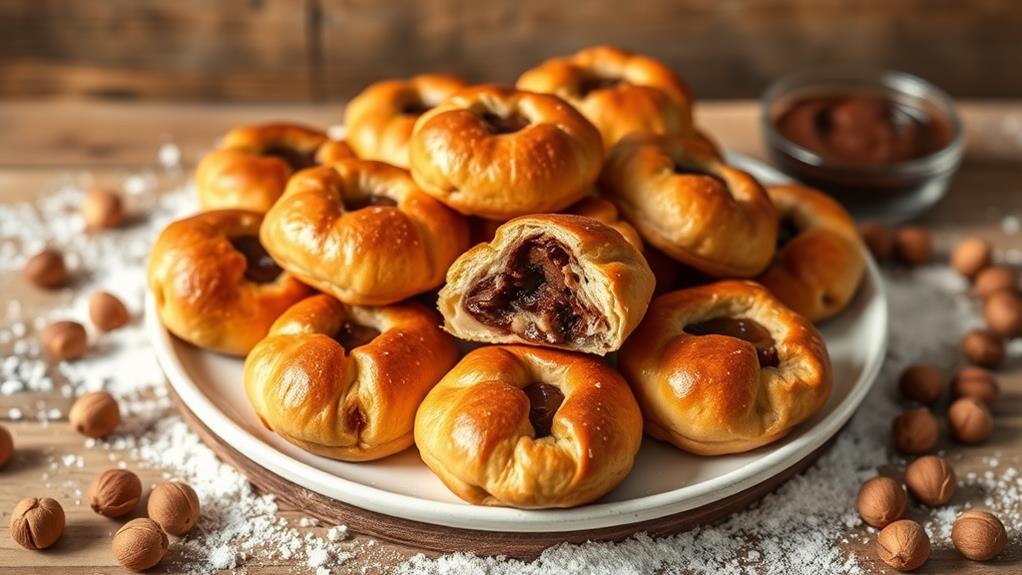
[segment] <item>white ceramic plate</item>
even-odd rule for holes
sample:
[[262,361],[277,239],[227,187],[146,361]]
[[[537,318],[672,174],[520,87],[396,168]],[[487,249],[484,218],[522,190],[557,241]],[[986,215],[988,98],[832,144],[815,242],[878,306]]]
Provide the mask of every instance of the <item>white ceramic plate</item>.
[[[243,455],[274,473],[315,492],[358,507],[401,518],[460,528],[509,532],[553,532],[600,528],[644,521],[701,507],[761,483],[805,458],[840,430],[866,395],[880,369],[886,348],[887,308],[881,279],[874,263],[868,259],[867,272],[858,293],[847,309],[821,326],[832,360],[835,379],[831,396],[821,412],[780,441],[749,453],[715,457],[697,457],[646,437],[630,475],[618,488],[594,504],[563,510],[521,510],[467,505],[452,494],[421,461],[415,448],[377,462],[345,463],[310,454],[267,431],[259,422],[243,391],[242,360],[202,351],[170,335],[159,322],[150,297],[146,309],[147,330],[171,385],[190,410],[213,432]],[[768,183],[781,183],[788,180],[770,167],[746,157],[731,154],[728,160]]]

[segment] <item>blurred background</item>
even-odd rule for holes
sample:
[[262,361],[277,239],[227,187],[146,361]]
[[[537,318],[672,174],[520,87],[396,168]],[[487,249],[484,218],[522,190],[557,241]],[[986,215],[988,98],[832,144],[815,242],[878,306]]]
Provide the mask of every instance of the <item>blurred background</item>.
[[724,99],[758,97],[769,82],[789,71],[809,65],[844,63],[897,68],[924,76],[960,98],[1002,98],[1022,96],[1022,0],[596,0],[569,3],[547,0],[151,0],[77,1],[72,0],[0,0],[0,99],[60,98],[210,102],[315,102],[347,99],[373,80],[431,70],[459,73],[474,81],[513,82],[521,72],[548,57],[566,54],[593,44],[608,43],[659,57],[681,72],[700,98]]

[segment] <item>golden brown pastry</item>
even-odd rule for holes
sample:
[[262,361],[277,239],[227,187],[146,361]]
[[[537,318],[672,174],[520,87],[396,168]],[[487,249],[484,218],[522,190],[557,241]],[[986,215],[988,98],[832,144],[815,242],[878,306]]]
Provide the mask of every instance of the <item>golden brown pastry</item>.
[[724,164],[711,145],[701,138],[644,134],[632,134],[621,141],[611,151],[601,176],[601,190],[618,205],[628,221],[637,227],[644,240],[679,261],[711,275],[749,277],[757,275],[770,263],[775,249],[778,224],[776,211],[762,186],[749,174]]
[[281,266],[307,283],[348,303],[364,305],[387,305],[434,288],[442,283],[448,267],[468,246],[468,229],[464,218],[423,192],[404,170],[381,162],[350,159],[298,173],[290,181],[284,194],[267,214],[260,233],[263,243]]
[[593,218],[615,229],[631,244],[638,250],[643,251],[643,244],[638,232],[634,227],[622,218],[616,206],[611,202],[603,198],[590,195],[568,208],[567,213]]
[[445,329],[457,337],[472,341],[503,343],[527,343],[602,355],[617,350],[645,314],[654,286],[654,277],[640,252],[614,229],[594,219],[575,215],[547,214],[516,218],[499,227],[492,242],[475,246],[459,258],[449,269],[446,284],[439,293],[438,306],[445,319]]
[[444,74],[421,74],[408,79],[398,79],[382,81],[371,85],[350,101],[345,110],[345,125],[347,132],[347,140],[360,158],[383,161],[403,168],[409,167],[408,144],[415,122],[421,114],[436,106],[467,84],[456,76]]
[[415,419],[415,441],[422,459],[457,496],[473,504],[526,508],[569,507],[591,502],[613,489],[628,475],[641,442],[641,415],[630,390],[620,374],[596,358],[575,353],[524,346],[491,346],[478,349],[465,356],[424,399]]
[[603,154],[599,133],[585,118],[564,101],[552,95],[530,93],[502,87],[489,85],[466,88],[422,115],[416,124],[410,145],[410,166],[414,178],[425,191],[462,213],[498,220],[534,213],[559,211],[585,196],[598,176]]
[[729,280],[671,292],[655,298],[644,320],[619,353],[619,366],[634,390],[643,412],[646,433],[694,454],[713,455],[742,452],[773,442],[819,411],[829,396],[831,385],[830,359],[822,337],[812,324],[777,301],[765,288],[751,281]]
[[276,265],[263,248],[258,237],[262,214],[243,210],[216,210],[202,213],[170,224],[157,239],[149,258],[147,277],[160,319],[171,333],[197,346],[232,355],[245,355],[267,332],[274,320],[287,308],[307,295],[311,290]]
[[778,211],[780,226],[776,252],[773,262],[757,280],[770,290],[781,302],[811,321],[817,322],[833,316],[844,309],[855,293],[865,270],[864,250],[854,221],[839,203],[822,192],[801,185],[767,187],[767,191]]
[[246,360],[244,374],[246,394],[265,426],[293,444],[316,454],[349,461],[378,459],[401,451],[412,445],[415,413],[426,394],[458,360],[454,340],[439,328],[437,314],[420,304],[412,302],[380,307],[349,306],[321,293],[295,304],[274,323],[267,337],[256,346]]
[[326,163],[344,157],[355,157],[346,143],[330,141],[323,132],[295,124],[275,123],[239,127],[227,133],[218,148],[203,158],[196,171],[196,180],[201,207],[205,210],[231,208],[245,209],[265,213],[282,193],[291,174],[299,170],[321,163]]
[[625,135],[634,132],[646,132],[664,134],[693,134],[692,115],[692,97],[683,80],[659,60],[608,46],[598,46],[583,50],[571,56],[551,59],[522,75],[515,86],[523,90],[555,94],[572,104],[600,130],[606,149],[610,148]]

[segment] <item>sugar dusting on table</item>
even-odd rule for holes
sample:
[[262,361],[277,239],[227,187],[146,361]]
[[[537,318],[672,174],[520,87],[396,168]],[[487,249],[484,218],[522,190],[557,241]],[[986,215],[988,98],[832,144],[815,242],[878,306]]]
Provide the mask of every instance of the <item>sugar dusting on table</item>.
[[[274,496],[258,493],[244,477],[205,447],[174,410],[153,352],[144,335],[140,317],[145,290],[144,263],[152,241],[167,222],[195,210],[194,192],[177,166],[181,156],[169,142],[159,150],[161,168],[129,176],[122,184],[133,210],[147,214],[125,229],[88,235],[76,207],[91,178],[73,175],[34,202],[0,206],[0,273],[15,274],[27,257],[47,243],[65,251],[75,288],[62,291],[51,308],[30,314],[15,298],[6,302],[6,316],[0,326],[0,395],[51,391],[67,399],[103,387],[119,397],[126,418],[118,434],[105,441],[82,440],[88,449],[105,450],[128,466],[152,466],[189,482],[200,496],[204,512],[197,529],[173,546],[167,562],[193,575],[243,569],[249,560],[283,560],[300,567],[296,572],[324,573],[382,569],[376,563],[386,552],[371,542],[351,540],[344,526],[322,526],[310,517],[291,524],[279,514]],[[964,331],[980,323],[963,281],[942,265],[911,271],[892,271],[886,275],[891,314],[890,350],[881,377],[861,408],[816,464],[752,507],[714,525],[659,539],[641,533],[623,542],[556,546],[533,562],[455,554],[436,556],[417,555],[395,569],[404,574],[704,573],[708,574],[870,572],[869,561],[844,551],[841,543],[871,541],[875,531],[863,525],[853,508],[857,489],[881,467],[905,463],[889,449],[889,423],[898,410],[892,382],[908,363],[927,361],[951,370],[958,359],[957,344]],[[973,505],[998,512],[1014,540],[1022,527],[1022,480],[1015,460],[987,457],[982,470],[964,474],[958,479],[970,496],[933,512],[914,506],[936,548],[950,548],[950,529],[956,513]],[[52,367],[40,358],[35,334],[51,318],[72,318],[87,324],[87,298],[94,289],[107,289],[123,299],[136,319],[129,326],[109,334],[89,333],[92,346],[85,359]],[[5,415],[13,420],[30,417],[49,422],[65,415],[41,400],[32,414],[15,408]],[[81,458],[72,454],[52,454],[50,466],[81,466]],[[46,468],[40,479],[47,482],[53,469]],[[959,451],[946,454],[954,464]],[[70,490],[80,496],[79,485]]]

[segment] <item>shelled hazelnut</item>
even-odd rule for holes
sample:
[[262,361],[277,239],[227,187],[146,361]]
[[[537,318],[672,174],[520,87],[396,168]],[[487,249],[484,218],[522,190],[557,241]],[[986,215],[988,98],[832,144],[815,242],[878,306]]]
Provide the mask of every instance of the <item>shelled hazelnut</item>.
[[945,504],[953,497],[956,487],[956,477],[952,466],[943,458],[932,455],[927,455],[915,460],[906,468],[905,481],[908,490],[918,502],[931,506],[937,506]]
[[62,535],[65,525],[65,515],[63,509],[57,501],[51,498],[44,498],[28,497],[20,501],[15,507],[12,513],[10,523],[10,530],[11,538],[23,548],[31,550],[44,549],[54,544]]
[[953,402],[949,408],[947,416],[951,433],[957,441],[967,444],[976,444],[987,440],[993,431],[993,418],[986,404],[977,399],[970,397],[963,397]]
[[859,224],[859,232],[863,242],[878,262],[882,262],[887,260],[892,256],[894,242],[891,230],[886,226],[878,222],[872,221],[869,221]]
[[936,445],[939,438],[939,430],[937,420],[927,407],[917,407],[903,412],[894,419],[892,427],[895,445],[900,452],[912,454],[924,453],[933,449]]
[[1018,278],[1014,269],[1003,265],[994,265],[983,269],[975,276],[973,287],[976,294],[982,298],[986,298],[995,293],[1001,291],[1016,291],[1018,286]]
[[109,293],[100,291],[93,294],[89,300],[89,307],[90,319],[97,328],[105,332],[114,330],[123,326],[129,321],[130,317],[128,310],[120,299]]
[[857,501],[857,511],[865,523],[876,528],[883,528],[903,515],[907,506],[907,496],[905,490],[900,483],[888,477],[874,477],[863,484],[858,494]]
[[1022,299],[1013,291],[1002,290],[991,294],[984,303],[984,315],[988,328],[993,332],[1003,337],[1014,337],[1022,334]]
[[57,360],[70,360],[80,358],[85,352],[87,345],[87,334],[85,328],[79,323],[72,321],[57,321],[46,327],[40,334],[40,341],[43,348],[50,357]]
[[0,468],[4,467],[10,460],[13,454],[14,447],[12,436],[6,426],[0,425]]
[[924,264],[931,258],[933,248],[931,236],[927,230],[917,226],[905,226],[896,230],[894,237],[894,253],[900,263],[909,266],[916,266]]
[[72,427],[80,433],[88,437],[97,438],[104,438],[114,431],[120,422],[120,413],[118,404],[112,395],[105,391],[95,391],[82,396],[73,405],[69,413],[69,421]]
[[934,403],[939,399],[943,385],[943,377],[939,369],[931,365],[917,364],[908,367],[902,373],[899,379],[899,391],[903,398],[907,400],[929,405]]
[[98,514],[112,518],[121,517],[131,512],[139,502],[142,494],[142,484],[138,477],[132,472],[121,469],[110,469],[95,477],[90,485],[89,490],[90,507]]
[[166,533],[177,536],[184,536],[198,521],[200,513],[200,506],[198,498],[195,492],[187,483],[172,481],[157,486],[150,495],[148,502],[148,516],[158,523]]
[[95,231],[119,226],[122,222],[124,217],[123,203],[119,194],[111,190],[103,188],[97,188],[88,192],[84,198],[81,209],[88,229]]
[[901,571],[908,571],[918,568],[928,560],[930,553],[930,542],[925,532],[917,522],[911,520],[903,519],[890,524],[879,533],[876,542],[877,553],[880,559],[890,566]]
[[64,286],[67,281],[67,271],[62,253],[52,248],[47,248],[29,258],[23,269],[23,278],[34,286],[47,289],[51,289]]
[[158,564],[164,557],[169,547],[169,541],[166,535],[155,521],[147,518],[137,518],[123,525],[115,534],[112,541],[112,552],[117,561],[124,567],[130,570],[138,572],[144,571]]
[[969,510],[959,515],[953,526],[951,535],[953,544],[960,553],[967,558],[976,561],[987,561],[997,556],[1005,548],[1007,541],[1007,534],[1002,522],[994,515],[986,511]]
[[994,333],[986,329],[974,329],[967,333],[962,340],[961,347],[963,353],[967,360],[979,366],[990,368],[996,368],[1003,363],[1005,356],[1005,347],[1003,341]]
[[963,397],[972,397],[989,405],[995,400],[999,393],[999,388],[996,378],[987,370],[973,365],[960,369],[952,381],[952,397],[956,398]]
[[984,268],[990,265],[993,253],[993,249],[989,241],[976,237],[968,237],[961,239],[952,252],[950,260],[951,267],[965,277],[972,279]]

